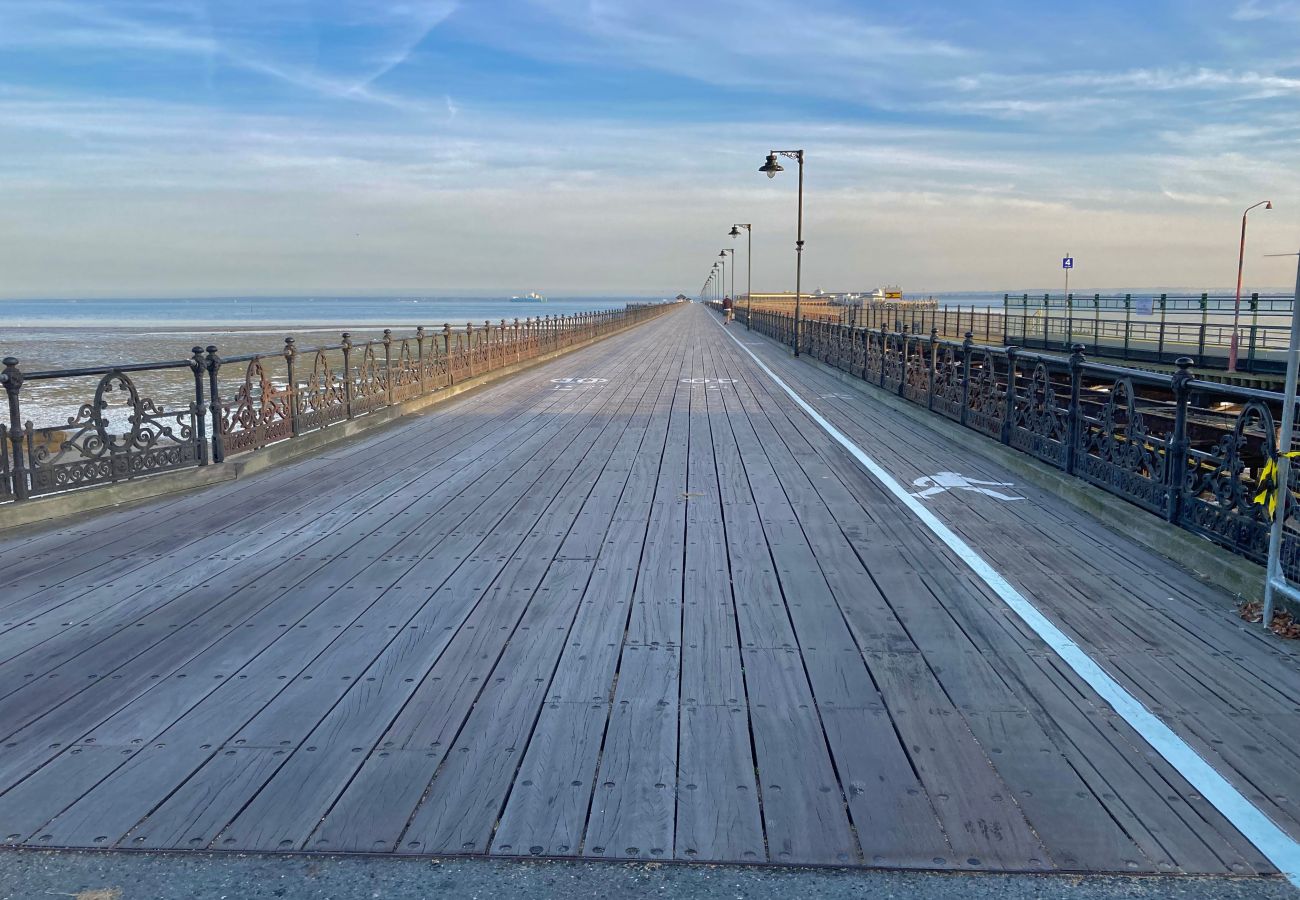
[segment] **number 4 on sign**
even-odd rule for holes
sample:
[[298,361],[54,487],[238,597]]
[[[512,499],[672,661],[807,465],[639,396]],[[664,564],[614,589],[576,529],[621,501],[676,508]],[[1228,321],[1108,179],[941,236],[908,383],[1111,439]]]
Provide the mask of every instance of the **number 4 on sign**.
[[1062,258],[1062,269],[1072,269],[1074,265],[1074,260],[1072,256],[1067,256]]

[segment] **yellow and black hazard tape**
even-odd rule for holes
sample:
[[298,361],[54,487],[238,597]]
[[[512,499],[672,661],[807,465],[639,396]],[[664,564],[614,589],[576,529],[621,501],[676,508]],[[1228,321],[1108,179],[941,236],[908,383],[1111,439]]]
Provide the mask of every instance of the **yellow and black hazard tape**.
[[[1276,457],[1270,457],[1267,461],[1259,476],[1258,485],[1260,489],[1254,500],[1254,504],[1267,506],[1270,517],[1274,515],[1276,510],[1278,486],[1277,481],[1277,468]],[[1300,451],[1293,451],[1279,455],[1292,459],[1300,457]]]

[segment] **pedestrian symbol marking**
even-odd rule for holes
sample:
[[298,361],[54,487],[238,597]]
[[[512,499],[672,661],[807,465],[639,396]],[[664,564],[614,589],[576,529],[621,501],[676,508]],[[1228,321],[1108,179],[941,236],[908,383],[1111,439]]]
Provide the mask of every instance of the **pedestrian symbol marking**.
[[924,489],[918,492],[913,492],[911,496],[921,499],[926,499],[951,490],[960,490],[972,492],[1004,501],[1020,501],[1026,498],[1006,494],[990,489],[996,487],[1014,487],[1013,483],[976,480],[954,472],[940,472],[933,475],[920,477],[913,481],[913,485]]

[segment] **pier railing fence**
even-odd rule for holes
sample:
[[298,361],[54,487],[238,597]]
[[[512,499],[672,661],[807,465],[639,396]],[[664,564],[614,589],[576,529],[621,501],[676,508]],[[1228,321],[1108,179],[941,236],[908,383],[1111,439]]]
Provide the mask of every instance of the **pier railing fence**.
[[[356,341],[346,332],[338,343],[302,349],[291,336],[274,352],[223,357],[215,345],[193,347],[187,356],[171,361],[25,372],[17,358],[5,357],[0,375],[8,406],[7,422],[0,422],[0,503],[23,501],[65,491],[93,487],[212,463],[311,433],[442,390],[472,378],[588,341],[662,314],[675,303],[637,303],[619,309],[452,326],[400,335],[384,328],[381,337]],[[48,387],[79,399],[75,414],[57,420],[34,395]],[[158,396],[189,398],[166,405]]]
[[[1091,356],[1172,365],[1181,357],[1190,357],[1198,368],[1226,368],[1230,354],[1235,296],[1174,294],[1114,295],[1004,295],[1001,307],[950,306],[893,311],[870,308],[848,309],[839,317],[842,325],[925,334],[934,329],[940,336],[961,339],[969,331],[978,342],[1068,353],[1074,343],[1084,344]],[[1285,370],[1285,351],[1289,341],[1291,296],[1254,293],[1242,296],[1238,324],[1238,372],[1277,375]]]
[[[1196,379],[1191,357],[1180,357],[1171,375],[1090,362],[1078,343],[1067,357],[978,344],[969,331],[961,342],[942,339],[933,328],[928,334],[855,327],[807,320],[800,327],[802,352],[1107,491],[1256,562],[1266,562],[1270,524],[1266,506],[1255,502],[1267,462],[1276,459],[1282,394]],[[785,344],[793,344],[793,318],[785,313],[754,312],[750,327]],[[1288,578],[1300,581],[1300,521],[1287,520],[1281,558]],[[1292,471],[1290,490],[1300,493],[1297,466]],[[738,322],[746,322],[744,308],[737,310]]]

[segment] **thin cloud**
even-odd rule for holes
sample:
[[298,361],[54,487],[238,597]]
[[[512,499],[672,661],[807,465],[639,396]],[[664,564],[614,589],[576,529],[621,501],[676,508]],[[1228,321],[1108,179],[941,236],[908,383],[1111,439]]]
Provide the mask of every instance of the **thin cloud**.
[[1273,0],[1269,3],[1262,0],[1244,0],[1231,15],[1234,20],[1251,22],[1262,21],[1300,22],[1300,3],[1295,0]]

